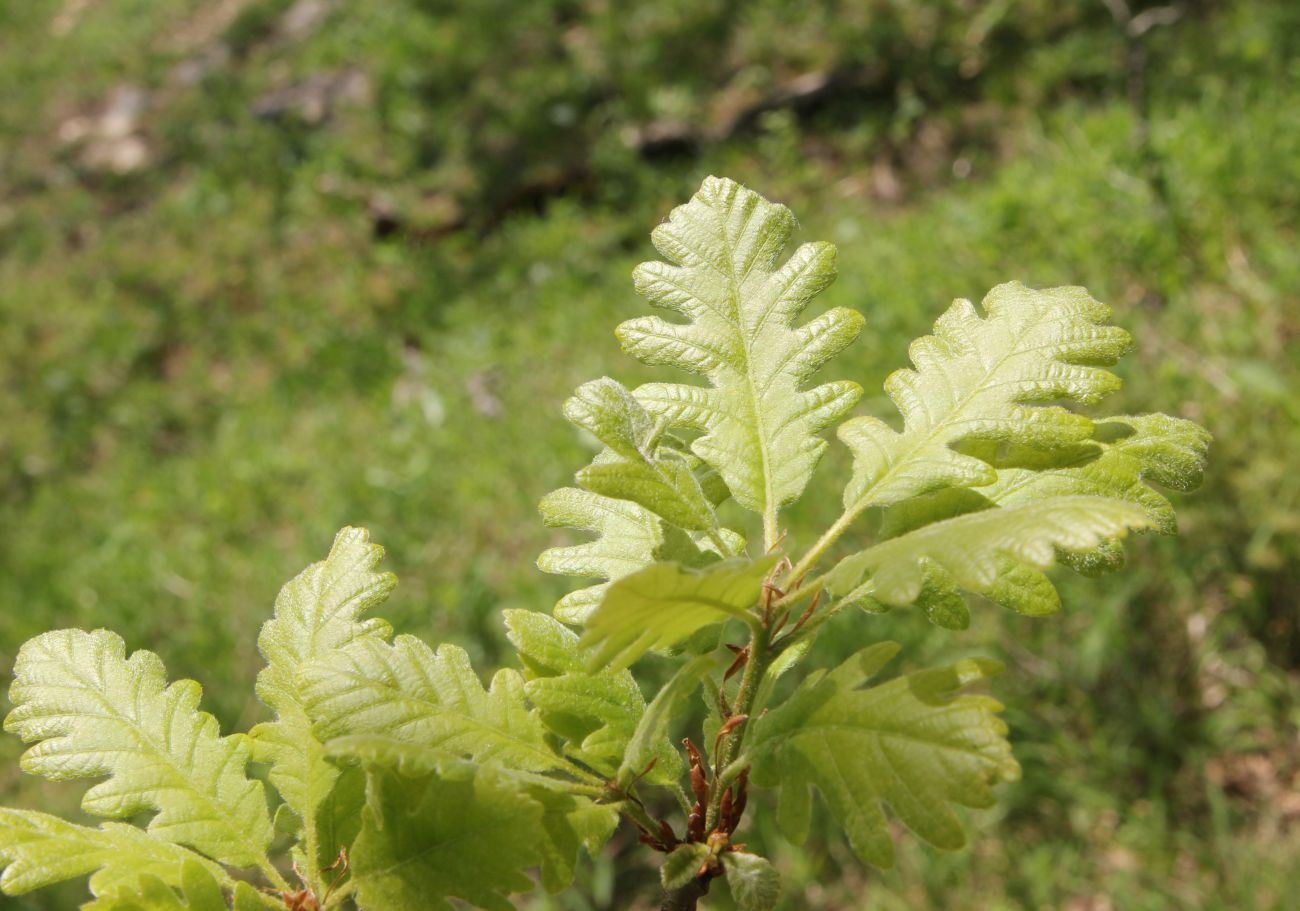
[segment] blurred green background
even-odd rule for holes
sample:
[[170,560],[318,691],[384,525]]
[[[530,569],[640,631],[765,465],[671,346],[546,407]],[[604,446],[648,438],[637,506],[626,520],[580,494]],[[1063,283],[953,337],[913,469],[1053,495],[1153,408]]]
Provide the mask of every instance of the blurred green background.
[[[1035,621],[983,606],[965,635],[929,629],[916,614],[840,617],[826,654],[889,636],[907,643],[903,667],[980,651],[1010,665],[993,689],[1005,702],[1025,780],[1002,788],[1000,810],[971,815],[973,846],[945,855],[904,836],[897,871],[863,870],[826,824],[802,852],[783,845],[757,815],[749,840],[774,852],[788,886],[784,909],[1286,909],[1300,896],[1300,256],[1300,5],[1292,0],[1188,0],[1169,6],[1097,0],[664,0],[626,5],[605,0],[35,0],[0,4],[0,672],[26,637],[55,626],[111,627],[201,683],[225,730],[255,722],[256,633],[281,583],[324,552],[340,524],[367,525],[402,581],[387,613],[399,629],[468,646],[485,670],[504,661],[501,608],[547,609],[567,585],[534,569],[537,551],[571,537],[541,527],[534,505],[591,454],[558,407],[577,383],[609,372],[631,385],[651,374],[618,352],[613,325],[645,309],[630,287],[630,268],[653,255],[647,232],[709,172],[733,177],[794,208],[804,239],[836,241],[841,275],[823,303],[860,308],[868,329],[828,375],[858,379],[869,390],[860,411],[889,414],[879,383],[954,296],[978,297],[999,280],[1086,285],[1138,339],[1113,410],[1161,410],[1202,421],[1217,437],[1204,489],[1179,498],[1181,537],[1134,542],[1125,573],[1092,582],[1061,576],[1066,612]],[[623,836],[566,897],[521,897],[521,909],[648,909],[653,871]],[[73,810],[82,788],[46,786],[17,774],[19,743],[0,745],[2,799],[48,810]],[[803,541],[834,512],[847,461],[836,447],[789,527]],[[74,907],[77,889],[0,902],[23,911]]]

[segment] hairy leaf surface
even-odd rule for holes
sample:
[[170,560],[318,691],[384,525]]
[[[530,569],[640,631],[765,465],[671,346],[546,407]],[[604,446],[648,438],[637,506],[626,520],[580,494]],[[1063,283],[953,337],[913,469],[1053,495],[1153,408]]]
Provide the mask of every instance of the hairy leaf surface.
[[487,769],[481,769],[467,777],[436,776],[408,777],[393,772],[373,774],[362,830],[351,853],[351,869],[360,911],[450,911],[449,897],[459,898],[490,911],[514,911],[507,894],[529,889],[533,881],[522,871],[542,860],[536,845],[544,808]]
[[968,300],[958,300],[935,324],[935,335],[918,338],[909,349],[915,369],[898,370],[887,379],[886,389],[905,420],[901,434],[877,418],[860,416],[845,423],[838,433],[854,454],[854,473],[844,493],[845,509],[854,514],[870,506],[885,506],[944,487],[967,487],[993,483],[998,477],[990,464],[953,446],[964,441],[1012,441],[1039,448],[1051,448],[1087,440],[1094,430],[1091,420],[1057,405],[1042,404],[1061,399],[1092,404],[1119,387],[1119,379],[1098,365],[1112,364],[1130,347],[1130,337],[1122,329],[1103,325],[1110,311],[1077,286],[1034,291],[1015,281],[995,287],[983,300],[984,318]]
[[581,645],[593,649],[592,666],[627,667],[648,650],[680,644],[701,629],[733,619],[744,619],[757,604],[764,579],[779,559],[774,555],[755,561],[727,561],[701,571],[686,568],[674,563],[659,563],[611,584],[598,608],[588,618]]
[[968,660],[946,667],[917,672],[869,687],[863,687],[899,650],[895,643],[882,643],[866,648],[834,670],[809,676],[786,702],[755,721],[746,750],[753,763],[753,781],[763,787],[781,787],[780,815],[784,831],[798,841],[807,830],[809,787],[816,786],[862,860],[885,868],[893,864],[894,850],[882,804],[888,804],[896,816],[915,833],[938,848],[956,849],[965,843],[960,823],[949,804],[983,808],[993,804],[992,784],[1018,777],[1019,770],[1005,738],[1006,726],[996,715],[1002,706],[988,696],[952,695],[960,688],[990,676],[1000,670],[992,661]]
[[665,858],[660,870],[661,883],[666,890],[673,890],[683,888],[696,878],[700,868],[709,856],[709,848],[704,843],[687,843],[676,846]]
[[726,853],[721,857],[727,882],[734,901],[741,911],[773,911],[780,896],[780,876],[767,858],[744,852]]
[[816,370],[856,338],[863,322],[859,313],[839,307],[799,327],[793,324],[811,300],[834,279],[834,246],[823,243],[801,245],[782,267],[778,260],[796,225],[790,211],[729,180],[709,177],[689,203],[679,207],[652,234],[654,245],[669,262],[645,262],[634,271],[635,288],[653,305],[677,312],[689,322],[673,323],[656,316],[625,321],[617,330],[625,350],[648,364],[672,365],[707,378],[711,385],[649,384],[635,393],[649,411],[679,425],[704,431],[693,444],[694,451],[721,474],[736,501],[748,509],[767,514],[793,501],[802,492],[827,444],[815,435],[844,415],[860,397],[861,388],[845,380],[803,389]]
[[565,405],[565,415],[576,425],[589,431],[608,447],[592,464],[577,474],[579,486],[603,496],[634,502],[681,529],[708,532],[717,530],[718,524],[713,507],[687,459],[664,441],[664,424],[651,416],[622,385],[607,377],[582,385]]
[[[579,647],[578,636],[554,619],[532,611],[505,610],[508,636],[525,666],[525,692],[547,726],[567,741],[566,753],[608,778],[617,771],[647,709],[643,694],[629,670],[590,670],[590,653]],[[655,762],[649,781],[665,783],[676,780],[682,771],[681,758],[664,735],[642,747]]]
[[163,662],[153,653],[141,650],[126,658],[123,639],[107,631],[59,630],[28,640],[17,657],[10,697],[15,705],[4,726],[28,742],[39,741],[22,756],[23,770],[54,780],[108,777],[87,792],[81,804],[88,814],[117,819],[148,811],[158,811],[149,824],[149,832],[167,841],[188,845],[217,860],[236,866],[252,866],[262,859],[273,834],[262,784],[247,777],[245,770],[251,754],[245,736],[221,737],[214,717],[197,709],[202,689],[194,681],[182,680],[167,686]]
[[537,565],[546,573],[601,579],[606,581],[567,594],[555,605],[554,614],[559,620],[571,623],[582,623],[599,604],[610,583],[652,564],[665,538],[664,522],[644,507],[628,501],[614,499],[576,488],[562,488],[546,496],[539,506],[545,525],[552,527],[571,527],[595,532],[597,536],[594,540],[575,545],[547,549],[538,557]]
[[41,812],[0,808],[0,862],[5,868],[0,880],[0,888],[8,895],[18,895],[59,882],[89,875],[91,893],[103,896],[124,885],[130,885],[146,874],[170,884],[179,885],[183,864],[189,859],[207,866],[211,863],[183,847],[152,836],[135,826],[118,823],[106,823],[97,828],[84,827]]
[[339,771],[325,759],[322,746],[312,733],[310,720],[303,706],[300,676],[306,665],[325,659],[351,641],[369,636],[383,638],[389,634],[389,625],[379,619],[361,620],[362,615],[384,601],[396,583],[394,575],[374,571],[384,555],[381,547],[371,544],[366,530],[345,527],[337,535],[326,559],[307,568],[283,588],[276,600],[273,619],[264,624],[257,644],[268,664],[257,676],[257,696],[278,715],[275,721],[258,725],[250,733],[257,760],[271,765],[270,778],[287,805],[302,819],[308,819],[328,796]]
[[[1176,528],[1172,504],[1149,483],[1180,491],[1192,489],[1200,483],[1210,435],[1191,422],[1158,414],[1108,418],[1097,424],[1098,438],[1050,452],[1016,447],[1002,454],[994,484],[976,488],[943,490],[896,505],[887,511],[880,535],[891,539],[941,520],[998,506],[1015,507],[1058,496],[1103,496],[1132,504],[1145,512],[1152,530],[1172,534]],[[999,558],[997,577],[980,592],[1005,607],[1030,615],[1053,613],[1061,604],[1053,583],[1035,568],[1005,555]],[[916,602],[935,623],[952,628],[964,628],[969,618],[956,581],[938,565],[927,565],[922,590]],[[1084,572],[1110,571],[1122,565],[1123,552],[1116,540],[1106,538],[1093,547],[1060,551],[1056,557],[1072,568]]]
[[401,635],[391,645],[378,639],[361,639],[340,650],[329,661],[312,664],[303,672],[304,700],[308,713],[317,721],[316,733],[322,740],[355,735],[376,735],[439,757],[465,759],[536,773],[571,770],[573,766],[549,746],[543,724],[525,702],[523,677],[514,670],[500,670],[485,691],[462,648],[444,644],[436,652],[414,636]]
[[263,911],[283,907],[283,903],[276,903],[268,896],[259,894],[249,883],[241,882],[234,885],[233,907],[228,904],[221,884],[211,871],[194,861],[187,861],[179,871],[179,883],[149,874],[143,875],[137,883],[124,886],[115,891],[81,907],[81,911],[230,911]]
[[[691,693],[704,675],[712,669],[715,663],[711,655],[700,655],[683,665],[659,691],[640,719],[628,743],[623,760],[617,772],[616,780],[622,785],[626,785],[645,775],[649,781],[676,781],[682,767],[680,756],[675,750],[671,752],[671,761],[664,774],[660,774],[662,744],[666,743],[671,722],[681,715]],[[655,768],[646,776],[646,769],[651,761],[656,762]]]
[[1147,528],[1152,522],[1140,507],[1123,501],[1097,497],[1070,496],[1034,501],[1018,506],[985,510],[930,524],[843,559],[828,576],[827,586],[835,595],[868,595],[889,606],[911,605],[927,589],[927,579],[939,574],[940,588],[952,584],[973,592],[988,592],[1006,575],[1008,559],[1038,570],[1051,565],[1058,549],[1086,551],[1131,529]]

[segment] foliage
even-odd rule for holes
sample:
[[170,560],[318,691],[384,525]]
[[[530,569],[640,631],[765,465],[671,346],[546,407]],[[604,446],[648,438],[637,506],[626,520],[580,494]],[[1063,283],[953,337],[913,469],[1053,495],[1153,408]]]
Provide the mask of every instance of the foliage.
[[[85,793],[83,809],[110,820],[152,812],[144,829],[110,823],[94,830],[39,813],[6,809],[0,839],[4,889],[15,893],[90,873],[94,908],[204,908],[266,906],[373,909],[452,908],[451,899],[507,910],[535,867],[550,892],[569,886],[580,848],[597,855],[622,817],[664,861],[665,908],[691,907],[721,878],[744,911],[771,911],[780,897],[776,868],[737,841],[753,788],[779,788],[781,826],[797,842],[807,836],[814,788],[863,861],[888,868],[896,855],[882,804],[924,841],[951,850],[966,843],[962,823],[949,806],[990,807],[995,784],[1019,777],[997,701],[964,691],[998,672],[997,663],[975,657],[868,685],[900,646],[880,641],[827,671],[809,649],[827,622],[858,605],[874,610],[918,604],[937,625],[964,626],[963,589],[1034,614],[1055,606],[1053,585],[1040,572],[1056,559],[1087,572],[1117,568],[1118,540],[1129,530],[1172,531],[1167,502],[1147,481],[1185,490],[1198,483],[1209,436],[1192,424],[1161,415],[1093,421],[1054,402],[1092,404],[1119,385],[1108,366],[1128,347],[1128,335],[1103,323],[1109,312],[1079,288],[995,287],[979,310],[959,300],[911,350],[916,370],[895,373],[886,386],[905,416],[901,432],[873,418],[851,418],[839,428],[855,459],[839,518],[801,552],[782,523],[829,445],[816,435],[844,418],[862,391],[849,381],[807,387],[815,371],[856,337],[863,317],[840,307],[800,324],[800,314],[833,279],[833,247],[807,244],[780,264],[795,221],[789,211],[732,181],[712,178],[653,235],[668,263],[645,263],[634,272],[638,290],[688,323],[641,317],[618,330],[630,354],[702,375],[710,385],[586,383],[565,406],[566,417],[605,446],[571,489],[542,501],[545,518],[599,532],[596,542],[542,555],[543,569],[605,578],[580,607],[561,601],[555,621],[516,610],[506,620],[524,672],[505,667],[484,688],[464,648],[426,643],[370,615],[394,587],[366,533],[345,527],[328,555],[285,586],[257,642],[265,662],[256,692],[275,719],[222,738],[193,681],[167,683],[161,660],[106,631],[61,630],[34,637],[18,653],[7,728],[29,743],[23,770],[52,779],[107,778]],[[688,736],[683,755],[669,741],[687,696],[700,692],[711,709],[699,749]],[[678,666],[648,705],[628,668],[654,649]],[[871,509],[881,516],[878,542],[837,555],[839,539]],[[264,763],[279,805],[272,817],[264,784],[248,775],[252,760]],[[291,884],[272,845],[275,829],[290,837]],[[721,509],[732,509],[752,536],[722,525]],[[789,692],[777,679],[812,664]],[[261,877],[261,896],[243,880]]]

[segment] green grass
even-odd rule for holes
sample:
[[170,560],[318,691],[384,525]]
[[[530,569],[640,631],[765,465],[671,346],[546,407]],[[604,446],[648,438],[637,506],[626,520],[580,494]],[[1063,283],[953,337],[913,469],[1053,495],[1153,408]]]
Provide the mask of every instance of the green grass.
[[[502,660],[501,608],[547,609],[565,586],[532,567],[536,552],[566,536],[540,527],[534,504],[586,460],[586,444],[559,416],[559,404],[578,382],[607,373],[631,383],[652,374],[618,352],[612,326],[644,307],[631,290],[630,268],[652,255],[647,232],[709,172],[729,175],[793,206],[803,239],[829,238],[840,246],[840,277],[822,303],[862,309],[868,328],[836,369],[869,389],[861,410],[888,415],[880,383],[953,296],[977,297],[998,281],[1086,284],[1138,338],[1118,408],[1167,411],[1203,421],[1217,437],[1205,489],[1179,498],[1181,538],[1137,543],[1121,576],[1064,582],[1065,614],[1035,622],[982,605],[966,637],[930,630],[913,614],[843,617],[821,646],[827,657],[881,637],[905,641],[907,665],[977,650],[1009,664],[994,690],[1005,702],[1025,780],[1002,790],[1001,810],[976,816],[973,847],[947,856],[905,837],[898,871],[862,871],[826,825],[798,852],[758,822],[751,841],[772,846],[791,890],[785,908],[1283,908],[1299,888],[1300,670],[1300,475],[1293,467],[1300,440],[1300,259],[1300,103],[1296,16],[1287,4],[1228,4],[1153,39],[1151,158],[1134,146],[1135,119],[1110,68],[1116,43],[1101,26],[1033,45],[971,92],[954,81],[951,100],[929,85],[944,72],[912,73],[923,110],[851,117],[833,105],[800,117],[769,115],[755,134],[687,156],[644,164],[595,132],[596,185],[493,226],[431,239],[374,239],[364,200],[386,192],[412,210],[452,175],[419,169],[428,109],[459,111],[447,90],[423,104],[402,94],[403,77],[420,81],[420,41],[456,45],[448,26],[402,16],[338,17],[284,62],[294,73],[334,64],[354,39],[379,75],[377,110],[351,110],[318,131],[249,118],[247,99],[275,80],[276,53],[256,43],[262,24],[242,19],[246,63],[167,103],[150,137],[169,153],[144,175],[91,179],[49,137],[67,107],[125,79],[160,85],[182,52],[166,50],[170,23],[193,20],[194,3],[91,9],[72,35],[81,67],[45,43],[49,15],[19,4],[0,12],[0,85],[28,86],[0,121],[13,193],[0,207],[0,523],[0,670],[27,636],[54,626],[106,626],[163,655],[173,675],[198,678],[223,725],[245,727],[260,717],[249,695],[259,661],[253,640],[280,583],[321,554],[338,525],[367,525],[402,581],[387,613],[400,629],[466,645],[484,670]],[[567,909],[625,908],[652,874],[625,841],[626,864],[598,860],[574,895],[525,906]],[[0,784],[7,801],[48,808],[74,806],[79,790],[16,776],[17,741],[5,739]],[[834,512],[847,459],[835,448],[790,527],[796,539]],[[891,138],[912,157],[905,202],[880,202],[869,192],[876,149]],[[525,127],[560,141],[527,112],[553,102],[511,82]],[[466,177],[461,205],[489,207],[493,174]],[[924,129],[948,131],[939,169],[925,177]],[[20,910],[72,906],[76,891],[2,902]],[[747,53],[759,54],[774,32],[756,13]],[[1042,26],[1050,17],[1030,4],[1008,15]],[[1169,189],[1162,197],[1149,178],[1153,158]],[[952,158],[970,162],[970,177],[953,177]],[[646,63],[645,81],[668,78]]]

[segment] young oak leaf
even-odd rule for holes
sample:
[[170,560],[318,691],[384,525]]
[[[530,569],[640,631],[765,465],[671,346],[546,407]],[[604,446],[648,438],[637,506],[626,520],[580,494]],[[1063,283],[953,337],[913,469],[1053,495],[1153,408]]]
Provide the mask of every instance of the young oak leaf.
[[123,886],[113,893],[81,906],[81,911],[265,911],[284,908],[284,903],[262,894],[246,882],[235,883],[233,889],[233,906],[227,904],[222,885],[211,870],[194,861],[187,861],[179,870],[179,883],[148,874],[144,875],[134,884]]
[[[997,482],[976,491],[998,506],[1013,506],[1053,496],[1105,496],[1129,502],[1143,509],[1151,523],[1151,529],[1163,535],[1176,533],[1176,519],[1172,503],[1149,484],[1183,492],[1195,489],[1203,477],[1210,434],[1191,421],[1160,414],[1108,417],[1097,424],[1098,440],[1070,447],[1054,458],[1045,452],[1012,452],[1008,458],[1015,460],[1010,467],[999,467]],[[1084,573],[1118,568],[1122,563],[1122,553],[1112,541],[1087,551],[1072,550],[1062,555],[1066,563]]]
[[58,630],[25,642],[16,660],[10,697],[15,707],[5,720],[5,729],[33,743],[20,760],[23,770],[54,780],[108,777],[85,793],[81,807],[91,815],[117,819],[156,810],[147,830],[157,838],[191,847],[219,861],[239,868],[264,863],[272,832],[263,785],[245,775],[251,753],[245,736],[220,736],[216,719],[197,708],[202,691],[195,681],[183,680],[167,685],[163,663],[156,654],[141,650],[126,658],[123,640],[109,631]]
[[592,464],[577,474],[580,487],[602,496],[634,502],[681,529],[716,533],[719,525],[713,508],[687,460],[664,444],[662,423],[651,417],[622,385],[607,377],[581,385],[565,404],[564,413],[572,423],[590,432],[608,447]]
[[721,859],[728,885],[735,903],[742,911],[773,911],[780,896],[780,876],[767,858],[744,852],[730,852],[722,855]]
[[[691,535],[671,525],[641,505],[574,488],[562,488],[544,498],[539,507],[545,523],[551,527],[572,527],[597,532],[597,539],[580,544],[546,549],[536,562],[544,572],[606,580],[563,596],[554,608],[553,615],[564,623],[583,624],[602,599],[610,583],[658,561],[674,561],[693,567],[703,567],[744,549],[744,537],[729,529],[720,527],[712,536],[699,533]],[[715,504],[722,498],[712,496],[708,477],[701,478],[710,501]]]
[[368,531],[346,527],[337,534],[326,560],[311,565],[283,587],[276,600],[273,618],[264,624],[257,643],[268,664],[257,676],[257,693],[261,701],[277,713],[276,721],[259,724],[249,733],[256,759],[271,766],[268,776],[285,802],[300,819],[310,819],[318,806],[327,798],[339,774],[337,768],[326,760],[321,743],[313,736],[311,721],[303,707],[300,674],[308,664],[327,658],[335,650],[359,638],[388,636],[389,624],[377,619],[361,620],[362,615],[384,601],[397,582],[393,574],[374,571],[383,557],[383,548],[370,543]]
[[337,652],[329,660],[310,665],[302,672],[304,705],[316,724],[316,736],[328,744],[333,738],[368,737],[408,746],[417,752],[447,760],[467,760],[535,774],[556,773],[585,775],[550,746],[540,719],[526,704],[523,677],[514,670],[499,670],[485,691],[463,649],[445,643],[435,652],[418,638],[401,634],[390,644],[378,639],[358,639]]
[[536,846],[541,855],[540,866],[543,885],[552,894],[559,893],[572,883],[580,849],[585,849],[593,858],[608,843],[619,823],[618,811],[610,806],[597,803],[589,798],[542,787],[532,787],[528,793],[543,806],[541,829],[543,837],[536,839]]
[[593,649],[590,667],[625,668],[650,649],[669,647],[683,642],[702,629],[732,619],[747,619],[758,602],[764,580],[780,558],[775,554],[755,561],[730,560],[697,571],[672,563],[657,563],[611,584],[597,609],[588,617],[580,645]]
[[884,386],[905,419],[901,433],[874,417],[856,417],[841,426],[838,434],[854,455],[854,471],[843,497],[846,511],[851,517],[872,506],[885,506],[942,488],[985,485],[997,480],[995,469],[983,460],[953,447],[965,441],[1013,441],[1039,448],[1053,448],[1089,439],[1094,427],[1089,419],[1047,402],[1064,399],[1092,404],[1119,387],[1119,378],[1099,366],[1113,364],[1132,343],[1125,330],[1103,324],[1110,310],[1077,286],[1034,291],[1015,281],[993,288],[982,302],[987,316],[982,318],[970,301],[958,299],[934,325],[935,334],[915,340],[908,351],[916,368],[895,371]]
[[667,854],[660,869],[660,878],[663,888],[668,891],[680,889],[686,886],[698,876],[701,866],[708,860],[710,853],[708,846],[701,842],[680,844]]
[[942,587],[950,582],[967,590],[982,593],[991,590],[1006,573],[1006,558],[1039,570],[1052,565],[1058,549],[1085,550],[1132,530],[1150,527],[1151,521],[1141,508],[1128,502],[1100,497],[1064,496],[1029,502],[1019,506],[984,510],[937,522],[880,543],[842,560],[827,576],[827,587],[833,594],[855,598],[867,595],[888,606],[903,606],[913,603],[926,589],[927,577],[939,573]]
[[635,394],[649,411],[677,425],[702,431],[692,450],[720,473],[734,497],[743,507],[764,514],[772,526],[776,510],[798,498],[828,444],[815,435],[842,417],[862,395],[859,385],[843,380],[804,390],[803,386],[821,366],[855,339],[864,321],[856,311],[838,307],[799,327],[793,324],[811,300],[834,279],[834,246],[824,243],[804,244],[780,267],[777,262],[796,225],[791,212],[730,180],[708,177],[689,203],[677,208],[651,235],[655,247],[669,262],[645,262],[634,271],[634,286],[652,305],[674,311],[689,321],[677,324],[652,315],[625,322],[616,330],[625,350],[647,364],[675,366],[709,379],[710,386],[654,383],[640,387]]
[[542,571],[555,574],[601,579],[606,581],[566,594],[555,606],[554,613],[557,618],[567,623],[582,623],[599,604],[609,584],[654,562],[656,550],[665,543],[664,521],[647,509],[632,502],[614,499],[576,488],[562,488],[546,496],[538,506],[547,527],[572,527],[595,532],[597,536],[594,540],[574,545],[549,548],[538,557],[537,564]]
[[450,897],[459,898],[489,911],[514,911],[507,894],[531,889],[532,880],[522,871],[542,861],[537,838],[543,824],[543,807],[486,767],[465,773],[408,777],[395,772],[373,772],[361,831],[350,854],[351,879],[360,911],[451,911]]
[[900,650],[898,644],[887,642],[869,646],[832,671],[815,673],[806,679],[785,702],[752,723],[745,756],[753,763],[753,783],[765,787],[780,787],[779,821],[788,837],[799,843],[806,834],[809,815],[809,788],[815,785],[861,860],[884,868],[893,865],[894,849],[882,804],[888,804],[900,821],[924,840],[940,848],[957,849],[966,842],[959,820],[948,804],[979,808],[993,805],[992,784],[1018,778],[1019,770],[1005,737],[1007,728],[997,715],[1001,705],[987,696],[954,695],[957,690],[996,674],[1001,668],[987,660],[965,660],[951,666],[920,671],[869,687],[863,686]]
[[[538,710],[543,723],[566,741],[566,753],[606,777],[612,777],[623,759],[646,711],[646,702],[630,670],[588,670],[590,655],[578,645],[578,636],[553,618],[533,611],[508,610],[504,612],[509,637],[525,667],[525,691],[529,700]],[[681,757],[664,735],[649,745],[642,769],[653,759],[655,765],[647,777],[653,783],[675,782],[682,770]]]
[[213,873],[220,875],[219,867],[185,848],[150,835],[136,826],[118,823],[105,823],[95,828],[75,824],[51,815],[34,811],[0,808],[0,864],[5,868],[0,880],[0,890],[9,895],[19,895],[60,882],[88,875],[91,894],[106,895],[147,875],[155,877],[171,885],[179,885],[183,864],[191,860],[211,868]]
[[[943,490],[898,504],[886,511],[881,536],[889,540],[941,520],[998,506],[1010,508],[1057,496],[1103,496],[1133,504],[1146,514],[1152,530],[1168,535],[1176,530],[1174,510],[1167,498],[1149,484],[1182,491],[1194,489],[1201,480],[1210,435],[1191,421],[1158,414],[1111,417],[1097,424],[1099,439],[1069,446],[1053,453],[1016,447],[1003,454],[997,468],[998,479],[993,484],[977,488]],[[1060,609],[1060,599],[1053,584],[1038,570],[1006,555],[999,558],[996,578],[982,589],[981,594],[998,604],[1026,615],[1044,615]],[[956,582],[937,565],[930,564],[917,603],[937,625],[963,629],[969,619]],[[1094,572],[1118,568],[1124,555],[1116,540],[1106,538],[1093,547],[1058,551],[1057,558],[1077,571]]]

